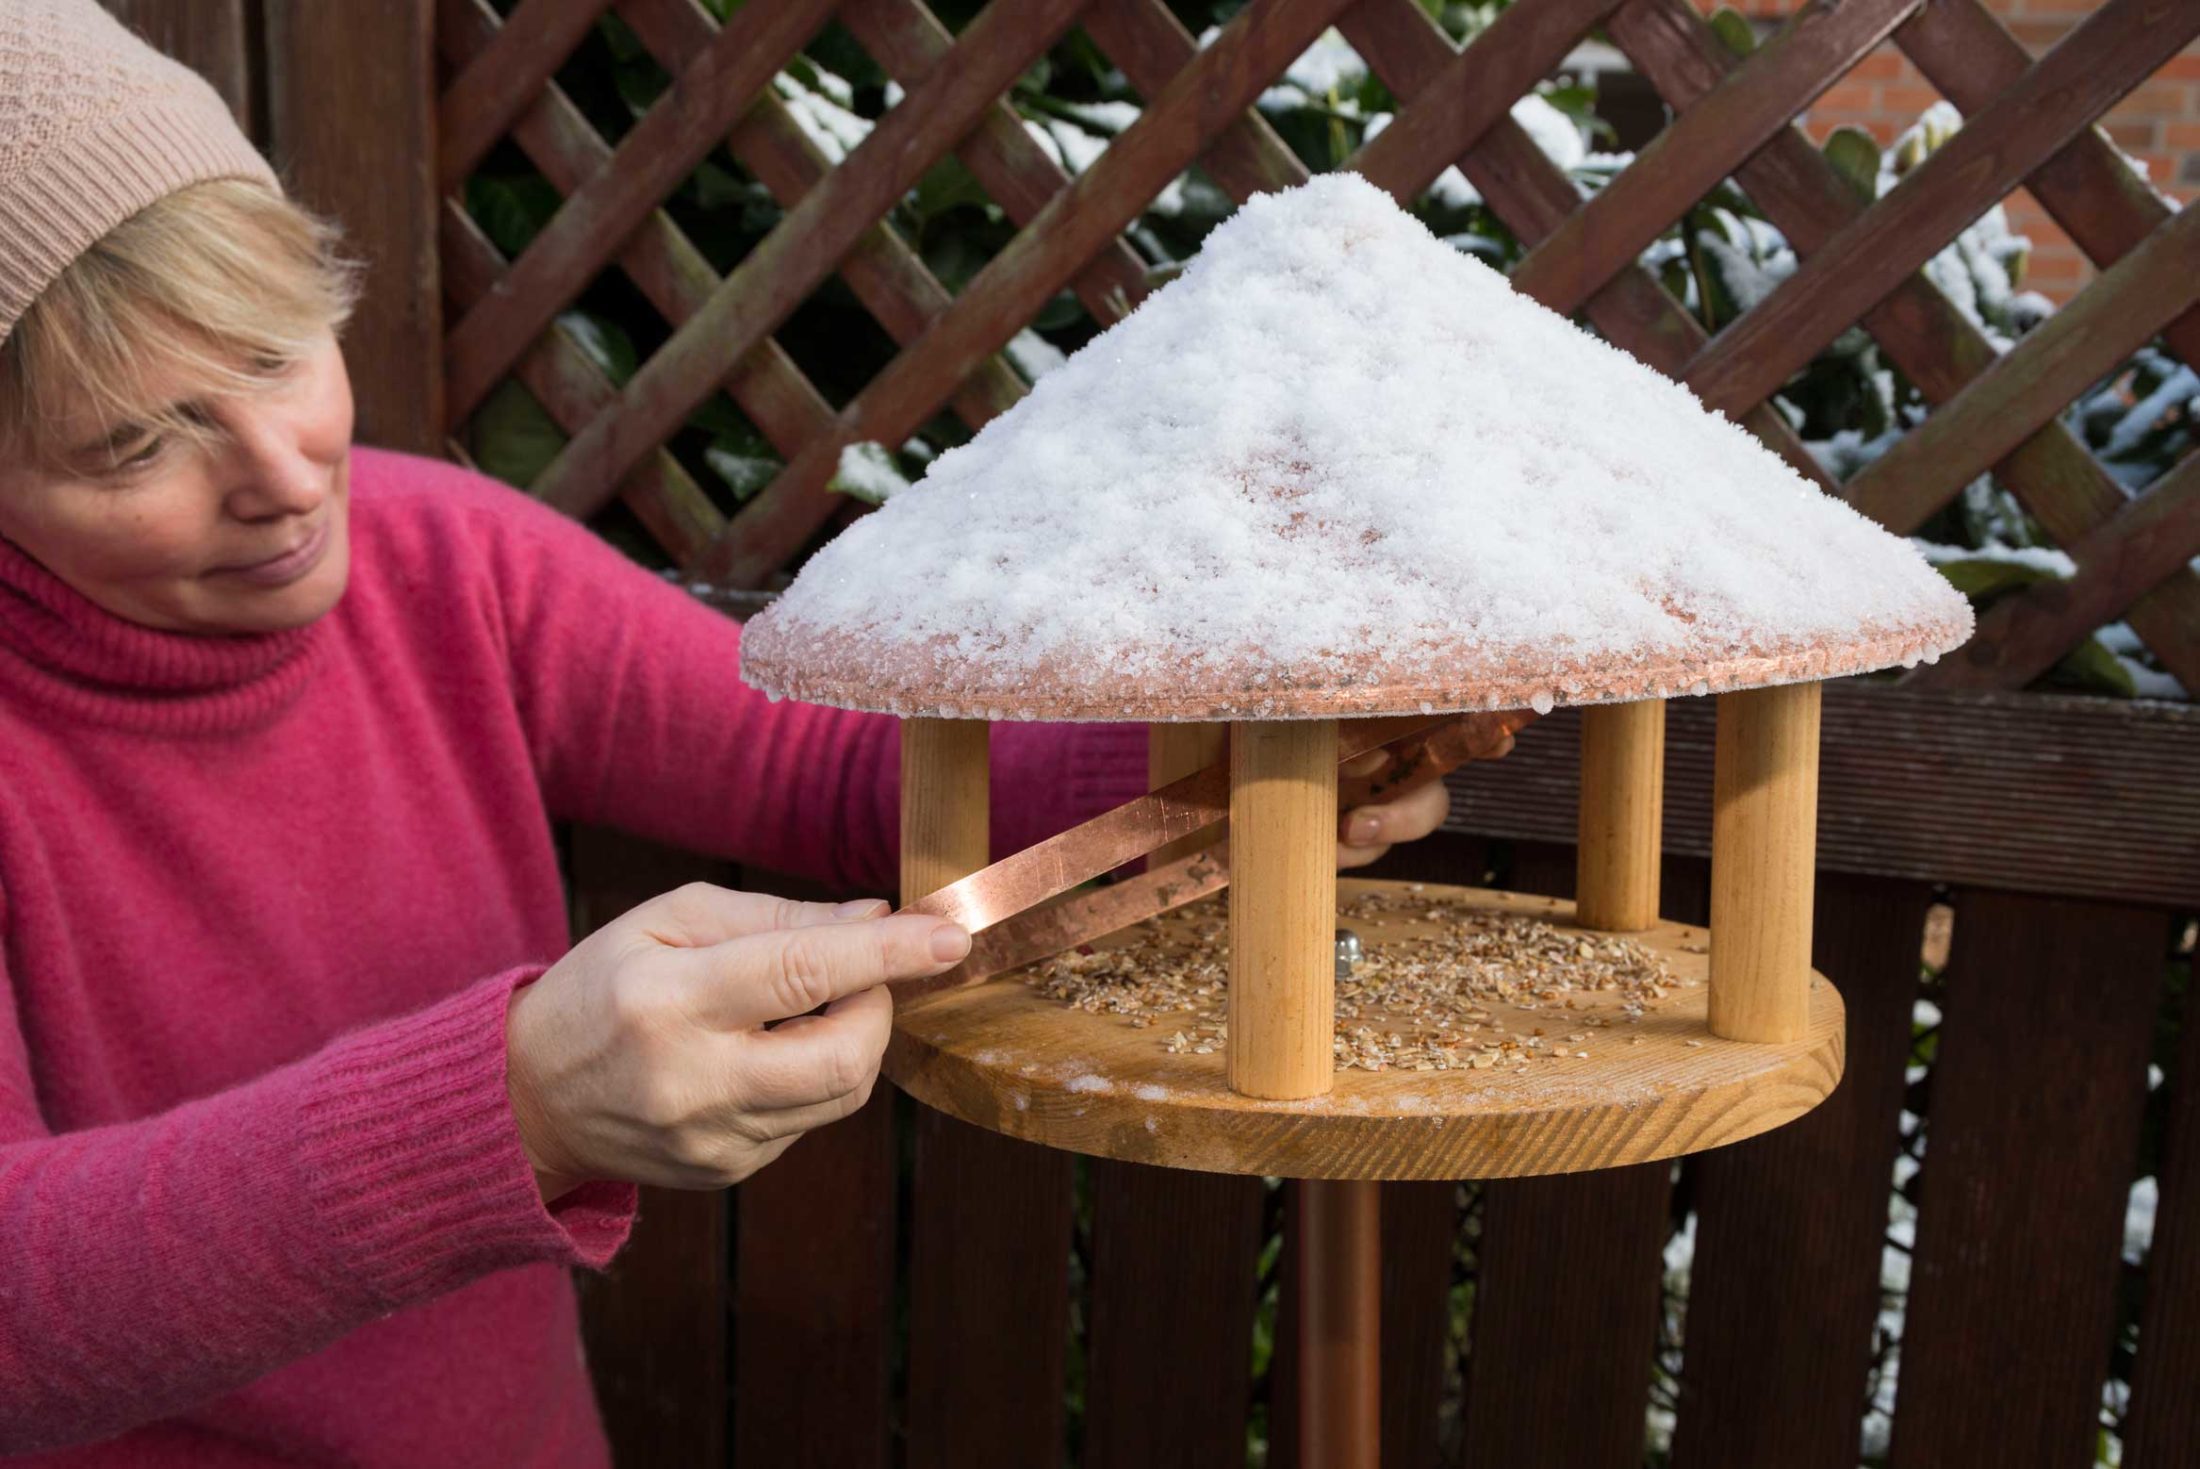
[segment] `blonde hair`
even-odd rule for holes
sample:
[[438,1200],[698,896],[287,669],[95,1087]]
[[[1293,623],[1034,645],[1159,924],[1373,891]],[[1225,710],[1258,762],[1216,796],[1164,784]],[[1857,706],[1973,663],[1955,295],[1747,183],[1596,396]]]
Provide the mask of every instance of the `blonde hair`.
[[[89,400],[100,421],[203,441],[213,431],[202,420],[170,406],[179,382],[185,399],[247,393],[265,385],[266,363],[296,361],[344,323],[356,298],[357,266],[341,254],[337,229],[258,182],[220,178],[173,191],[126,220],[76,257],[38,296],[0,347],[0,450],[22,450],[43,463],[60,453],[61,416],[72,392]],[[156,395],[150,385],[164,379],[168,390]]]

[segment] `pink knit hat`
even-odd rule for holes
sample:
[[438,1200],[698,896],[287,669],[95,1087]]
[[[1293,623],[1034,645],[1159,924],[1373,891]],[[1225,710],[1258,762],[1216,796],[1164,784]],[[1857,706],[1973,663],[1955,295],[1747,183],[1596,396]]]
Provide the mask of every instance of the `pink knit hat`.
[[0,342],[4,342],[33,301],[78,255],[127,218],[180,187],[216,178],[253,178],[280,190],[276,179],[209,83],[141,41],[91,0],[0,0]]

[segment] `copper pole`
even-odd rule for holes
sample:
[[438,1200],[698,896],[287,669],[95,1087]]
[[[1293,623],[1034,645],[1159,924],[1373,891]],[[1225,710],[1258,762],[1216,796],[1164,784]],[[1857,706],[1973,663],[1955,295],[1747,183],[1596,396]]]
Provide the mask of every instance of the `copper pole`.
[[1371,1181],[1302,1180],[1299,1184],[1299,1240],[1295,1250],[1300,1307],[1298,1410],[1300,1462],[1304,1469],[1374,1469],[1380,1458],[1380,1247],[1379,1183]]

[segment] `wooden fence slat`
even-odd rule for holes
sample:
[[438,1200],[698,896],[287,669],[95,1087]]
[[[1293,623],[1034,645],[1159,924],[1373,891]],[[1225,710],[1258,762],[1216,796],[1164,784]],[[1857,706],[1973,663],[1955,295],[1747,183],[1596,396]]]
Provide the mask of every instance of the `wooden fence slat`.
[[[1451,164],[1469,151],[1494,125],[1509,118],[1512,105],[1559,63],[1584,35],[1614,10],[1618,0],[1546,0],[1507,8],[1472,44],[1458,51],[1379,135],[1363,144],[1345,165],[1402,200],[1416,197]],[[1356,10],[1346,22],[1357,23]]]
[[911,1230],[907,1458],[910,1469],[1018,1469],[1061,1462],[1064,1440],[1063,1387],[1068,1328],[1068,1272],[1072,1202],[1071,1155],[995,1134],[921,1106],[916,1108],[916,1173]]
[[[278,0],[264,8],[269,137],[275,162],[294,198],[340,221],[353,250],[365,261],[362,299],[342,342],[358,415],[355,437],[362,442],[427,454],[441,454],[445,442],[440,363],[443,322],[438,278],[434,161],[432,0],[399,0],[371,6],[320,7],[295,0]],[[357,125],[361,117],[375,120],[371,131]]]
[[[1652,1355],[1656,1339],[1673,1164],[1664,1161],[1587,1173],[1485,1182],[1484,1209],[1464,1408],[1465,1461],[1470,1465],[1602,1469],[1641,1464]],[[1515,849],[1507,889],[1566,897],[1573,892],[1575,857],[1571,846],[1522,845]]]
[[[1146,108],[1138,121],[975,277],[919,344],[896,359],[842,410],[838,435],[812,443],[738,518],[706,570],[730,585],[755,585],[781,565],[833,509],[825,488],[842,443],[864,440],[900,442],[937,407],[941,385],[960,381],[978,359],[1005,343],[1057,288],[1113,238],[1159,188],[1191,162],[1201,148],[1201,125],[1215,126],[1255,100],[1264,82],[1313,40],[1348,0],[1275,0],[1272,5],[1243,11]],[[597,462],[609,450],[577,443],[567,452],[576,473],[624,462],[624,456]],[[603,424],[606,438],[641,431],[655,419],[640,415],[617,430]],[[957,46],[960,52],[1003,6],[982,14]],[[1017,16],[1038,15],[1038,0]]]
[[[1855,680],[1829,682],[1824,696],[1818,848],[1819,869],[2173,906],[2200,905],[2200,708],[2042,694],[1949,695]],[[1452,828],[1503,838],[1565,842],[1577,828],[1579,714],[1561,709],[1525,729],[1505,760],[1468,765],[1451,776]],[[1674,699],[1668,706],[1664,850],[1671,855],[1709,855],[1714,709],[1710,699]]]
[[[860,236],[840,263],[839,274],[864,306],[895,341],[904,347],[917,338],[952,298],[911,246],[881,223]],[[784,207],[792,207],[833,168],[778,97],[767,91],[742,115],[726,145]],[[679,75],[679,58],[706,49],[715,34],[711,20],[690,0],[626,0],[621,14],[668,72]],[[1025,392],[1024,384],[1007,362],[997,356],[986,359],[951,395],[950,404],[973,431],[1012,406]]]
[[1723,333],[1692,364],[1685,380],[1706,402],[1757,401],[1769,396],[1819,351],[1971,223],[2200,32],[2200,9],[2166,0],[2106,0],[2105,4],[1860,217],[1844,228]]
[[1298,1420],[1300,1304],[1298,1289],[1299,1253],[1305,1243],[1300,1223],[1301,1185],[1297,1180],[1283,1180],[1282,1241],[1276,1267],[1278,1301],[1266,1399],[1268,1442],[1267,1469],[1300,1469]]
[[1912,534],[1927,518],[2151,338],[2164,322],[2200,299],[2200,213],[2182,213],[2122,259],[2067,306],[2035,328],[1922,424],[1907,431],[1880,457],[1849,481],[1844,494],[1852,506],[1899,534]]
[[1821,872],[1816,887],[1813,964],[1839,987],[1848,1013],[1847,1064],[1843,1083],[1825,1102],[1793,1124],[1692,1160],[1698,1224],[1685,1327],[1682,1388],[1672,1459],[1675,1468],[1854,1469],[1871,1336],[1880,1305],[1879,1268],[1919,974],[1921,939],[1931,889],[1916,883]]
[[1568,316],[1730,173],[1881,42],[1922,0],[1852,0],[1845,4],[1807,8],[1669,124],[1624,170],[1523,259],[1513,273],[1514,285]]
[[1672,1165],[1660,1162],[1592,1173],[1492,1181],[1486,1185],[1480,1263],[1466,1375],[1465,1463],[1511,1469],[1617,1469],[1642,1463],[1647,1396],[1660,1302],[1660,1268]]
[[[1155,95],[1198,54],[1196,41],[1162,0],[1097,0],[1083,20],[1086,34],[1124,73],[1135,90],[1146,96]],[[1284,189],[1305,182],[1309,175],[1303,164],[1256,110],[1240,114],[1213,138],[1197,163],[1222,190],[1241,203],[1259,193]]]
[[[1514,234],[1531,247],[1547,237],[1581,202],[1576,188],[1508,114],[1489,125],[1457,164]],[[1592,322],[1611,342],[1675,378],[1709,337],[1647,272],[1631,262],[1590,298],[1584,309]],[[1414,0],[1363,0],[1339,20],[1343,35],[1401,102],[1410,104],[1433,85],[1455,51],[1439,24]],[[1737,415],[1738,420],[1801,473],[1830,492],[1837,488],[1785,418],[1767,403]],[[1481,79],[1463,76],[1455,83],[1470,93],[1482,89]]]
[[[1011,107],[998,102],[959,146],[955,155],[1019,227],[1029,223],[1053,196],[1068,185],[1071,177],[1040,147]],[[918,87],[952,48],[953,36],[919,0],[846,0],[837,17],[875,61],[908,91]],[[1073,278],[1072,287],[1095,321],[1106,327],[1118,320],[1146,294],[1146,266],[1130,245],[1119,237]]]
[[[2026,180],[2028,190],[2098,267],[2112,264],[2171,216],[2172,210],[2097,128],[2087,129]],[[2031,55],[1977,0],[1933,0],[1895,34],[1895,42],[1932,85],[1967,115],[1978,113],[2031,66]],[[2168,344],[2189,365],[2200,366],[2200,310],[2188,311],[2163,330]]]
[[1980,619],[1974,641],[1934,666],[1918,669],[1906,682],[1938,689],[2019,687],[2051,669],[2061,657],[2139,597],[2200,557],[2200,457],[2189,457],[2113,518],[2066,548],[2078,568],[2070,579],[2042,581],[2002,599]]
[[895,1212],[894,1095],[883,1085],[859,1113],[806,1136],[768,1167],[740,1186],[737,1197],[733,1394],[733,1463],[812,1469],[884,1469],[889,1462],[888,1395],[894,1271]]
[[1381,1313],[1382,1462],[1400,1469],[1438,1464],[1440,1457],[1439,1418],[1445,1387],[1445,1349],[1450,1326],[1450,1293],[1454,1244],[1461,1222],[1454,1182],[1388,1182],[1381,1189],[1382,1280]]
[[2058,1466],[2091,1462],[2114,1317],[2127,1189],[2132,1181],[2148,1054],[2169,934],[2164,913],[2122,906],[1964,890],[1958,893],[1942,1029],[1932,1076],[1915,1253],[1903,1335],[1891,1460],[1896,1469],[1953,1463]]
[[[661,449],[641,463],[620,490],[620,496],[655,538],[682,565],[696,558],[722,527],[724,517],[672,454]],[[516,365],[517,379],[567,433],[575,432],[614,398],[617,389],[565,327],[555,324]],[[460,311],[492,286],[506,262],[457,202],[443,200],[441,254],[443,282],[449,299]]]
[[528,109],[556,71],[571,57],[611,0],[525,0],[497,28],[491,42],[461,66],[445,88],[438,109],[437,180],[443,192],[455,190]]
[[2129,1411],[2125,1422],[2123,1463],[2134,1469],[2168,1469],[2200,1462],[2200,1396],[2192,1388],[2200,1379],[2200,1002],[2188,989],[2182,1016],[2182,1037],[2174,1076],[2167,1080],[2175,1089],[2161,1149],[2154,1236],[2145,1262],[2145,1288]]
[[[577,1277],[587,1354],[608,1436],[619,1463],[700,1464],[725,1461],[729,1192],[644,1188],[632,1236],[603,1277],[583,1272]],[[576,825],[570,834],[570,877],[573,934],[581,938],[637,904],[691,880],[731,883],[732,865],[600,827]]]
[[[742,8],[712,43],[620,141],[610,162],[575,191],[521,254],[499,287],[451,327],[444,344],[449,413],[454,421],[470,414],[526,347],[616,253],[619,247],[730,130],[735,119],[765,91],[784,62],[814,35],[829,16],[833,0],[784,0]],[[668,435],[668,431],[651,435],[652,446]]]
[[[792,455],[804,441],[830,428],[832,409],[774,340],[767,337],[735,363],[723,385],[744,412],[780,453]],[[661,208],[652,212],[622,247],[618,264],[660,314],[677,325],[699,309],[721,278]],[[568,196],[611,161],[612,151],[556,85],[544,87],[538,103],[515,124],[514,136],[548,182]],[[445,0],[439,7],[439,45],[448,60],[460,65],[488,43],[497,20],[486,0]],[[556,505],[578,518],[602,507],[600,500],[591,506]]]
[[[1995,347],[1941,292],[1922,276],[1911,276],[1864,316],[1862,323],[1906,376],[1935,404],[1949,401],[1999,357]],[[1792,129],[1778,135],[1740,170],[1738,180],[1802,257],[1812,257],[1864,208],[1862,201],[1800,132]],[[1998,477],[2060,542],[2075,540],[2125,506],[2126,495],[2067,429],[2057,421],[2043,428],[1995,467]],[[1685,0],[1631,0],[1612,16],[1609,35],[1670,106],[1685,107],[1737,64]],[[2180,571],[2127,610],[2127,619],[2181,682],[2200,689],[2200,576]],[[1711,407],[1734,414],[1747,404],[1711,401]]]
[[1264,1194],[1260,1179],[1159,1168],[1098,1158],[1089,1163],[1093,1209],[1082,1460],[1085,1469],[1142,1469],[1158,1463],[1217,1464],[1243,1459],[1251,1384],[1251,1346]]

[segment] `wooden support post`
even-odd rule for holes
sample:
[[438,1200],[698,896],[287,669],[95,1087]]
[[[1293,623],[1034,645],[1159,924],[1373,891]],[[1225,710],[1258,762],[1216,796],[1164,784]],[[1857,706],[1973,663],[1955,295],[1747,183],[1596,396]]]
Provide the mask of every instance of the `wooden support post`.
[[1236,723],[1232,732],[1230,943],[1227,1052],[1229,1085],[1244,1096],[1284,1099],[1327,1094],[1333,1083],[1336,780],[1338,738],[1335,720]]
[[1295,1248],[1299,1301],[1298,1462],[1306,1469],[1370,1469],[1381,1461],[1380,1348],[1381,1251],[1380,1184],[1372,1181],[1305,1180],[1299,1183],[1298,1241]]
[[1588,928],[1633,933],[1653,927],[1659,916],[1659,878],[1666,706],[1662,699],[1587,707],[1582,714],[1578,824],[1577,908],[1579,921]]
[[1821,684],[1810,682],[1723,694],[1719,698],[1714,780],[1709,1027],[1717,1036],[1744,1041],[1787,1042],[1802,1038],[1808,1021],[1814,880]]
[[989,858],[988,726],[985,721],[906,718],[901,726],[901,902],[907,904],[986,866]]

